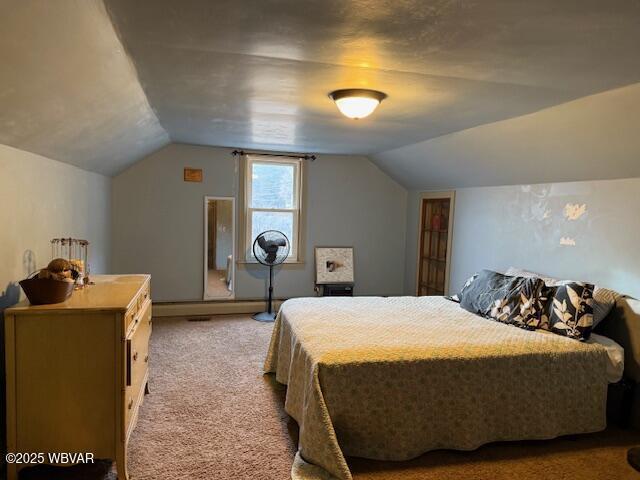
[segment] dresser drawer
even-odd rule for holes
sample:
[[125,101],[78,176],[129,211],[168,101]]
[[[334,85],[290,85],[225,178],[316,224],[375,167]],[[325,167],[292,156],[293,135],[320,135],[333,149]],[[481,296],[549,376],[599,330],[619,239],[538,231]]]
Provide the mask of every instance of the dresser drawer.
[[140,310],[146,302],[146,301],[150,299],[150,285],[148,281],[144,286],[142,292],[139,294],[138,299],[138,309]]
[[124,319],[124,331],[130,334],[130,331],[138,321],[138,303],[136,302],[126,313]]
[[140,310],[133,328],[126,342],[126,373],[125,402],[124,406],[125,412],[125,426],[124,431],[127,435],[133,426],[132,422],[136,417],[138,408],[143,398],[144,389],[148,374],[149,352],[149,341],[152,329],[151,302],[147,301]]
[[140,292],[134,300],[133,304],[125,314],[125,320],[124,331],[128,333],[137,326],[136,324],[141,320],[141,316],[145,314],[142,310],[145,305],[150,299],[150,283],[146,281]]

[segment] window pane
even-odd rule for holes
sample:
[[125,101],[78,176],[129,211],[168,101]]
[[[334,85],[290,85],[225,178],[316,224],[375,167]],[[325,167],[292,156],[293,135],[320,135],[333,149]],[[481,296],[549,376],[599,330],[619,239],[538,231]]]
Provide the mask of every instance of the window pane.
[[255,239],[259,234],[267,230],[275,230],[280,231],[286,235],[291,244],[293,241],[293,212],[274,212],[254,211],[252,214],[252,231],[250,249],[252,250]]
[[266,208],[289,209],[295,208],[294,203],[294,181],[295,165],[271,163],[252,163],[252,195],[250,208]]

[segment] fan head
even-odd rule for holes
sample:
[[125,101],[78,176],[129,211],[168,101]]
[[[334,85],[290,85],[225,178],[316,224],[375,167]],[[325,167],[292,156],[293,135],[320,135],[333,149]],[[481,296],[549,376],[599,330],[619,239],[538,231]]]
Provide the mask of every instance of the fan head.
[[253,253],[257,261],[264,265],[271,266],[283,263],[289,255],[290,247],[289,241],[285,234],[279,231],[269,230],[259,234],[256,238],[253,244]]

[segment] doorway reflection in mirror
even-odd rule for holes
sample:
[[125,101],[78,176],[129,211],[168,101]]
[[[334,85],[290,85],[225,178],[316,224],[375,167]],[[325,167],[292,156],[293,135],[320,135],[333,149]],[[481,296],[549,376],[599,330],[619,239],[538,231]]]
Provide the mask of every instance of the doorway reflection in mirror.
[[234,298],[235,271],[234,266],[234,198],[206,197],[205,202],[205,266],[204,300],[222,300]]

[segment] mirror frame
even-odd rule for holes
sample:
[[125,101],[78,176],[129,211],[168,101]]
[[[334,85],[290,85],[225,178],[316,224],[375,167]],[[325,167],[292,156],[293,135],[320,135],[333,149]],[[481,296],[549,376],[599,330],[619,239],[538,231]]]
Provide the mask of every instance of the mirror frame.
[[[203,300],[208,301],[226,301],[235,299],[236,277],[236,208],[235,197],[213,196],[204,196],[204,233],[203,272]],[[231,295],[227,297],[221,297],[209,296],[207,291],[208,283],[208,227],[208,206],[210,201],[223,201],[231,201],[232,209],[232,254],[233,258],[232,265],[232,288]]]

